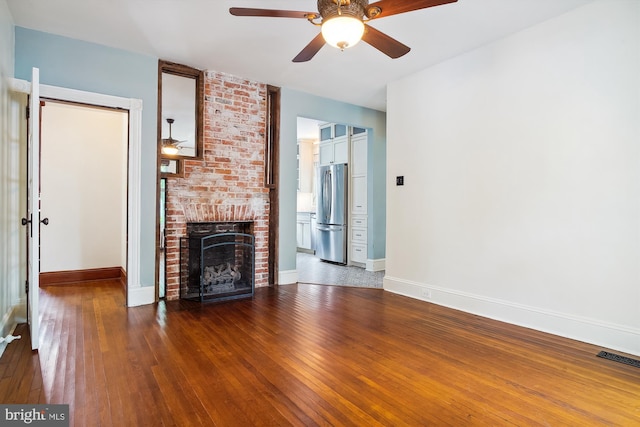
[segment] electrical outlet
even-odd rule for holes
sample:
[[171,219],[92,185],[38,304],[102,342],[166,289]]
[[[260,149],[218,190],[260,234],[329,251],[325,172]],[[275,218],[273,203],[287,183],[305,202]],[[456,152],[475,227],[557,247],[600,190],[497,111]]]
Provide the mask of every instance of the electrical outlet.
[[421,291],[421,297],[425,299],[431,299],[431,293],[430,289],[424,288],[422,288]]

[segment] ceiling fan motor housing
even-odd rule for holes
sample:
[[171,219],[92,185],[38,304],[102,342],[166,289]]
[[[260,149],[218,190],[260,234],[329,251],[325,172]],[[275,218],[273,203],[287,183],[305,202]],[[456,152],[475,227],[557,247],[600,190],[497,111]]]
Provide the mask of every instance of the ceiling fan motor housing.
[[358,19],[362,20],[369,2],[368,0],[318,0],[317,5],[320,16],[325,20],[341,15],[352,16]]

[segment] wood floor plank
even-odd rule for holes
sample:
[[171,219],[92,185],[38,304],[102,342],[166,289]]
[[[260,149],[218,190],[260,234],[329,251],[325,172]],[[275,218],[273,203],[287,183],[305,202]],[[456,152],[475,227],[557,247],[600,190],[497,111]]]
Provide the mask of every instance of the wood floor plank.
[[24,337],[10,344],[0,359],[0,400],[4,403],[70,403],[72,426],[316,426],[331,425],[360,426],[473,425],[640,425],[640,369],[596,357],[598,351],[607,349],[441,307],[375,289],[304,285],[258,289],[252,299],[205,305],[177,301],[126,309],[120,282],[99,281],[81,285],[44,287],[41,291],[41,344],[38,352],[31,352],[27,325],[20,325],[16,332]]

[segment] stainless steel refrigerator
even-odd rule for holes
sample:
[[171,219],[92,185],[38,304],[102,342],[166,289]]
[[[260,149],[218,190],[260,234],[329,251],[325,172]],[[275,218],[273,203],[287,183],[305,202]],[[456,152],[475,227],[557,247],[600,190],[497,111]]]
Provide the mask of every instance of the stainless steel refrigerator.
[[332,165],[322,166],[318,168],[317,192],[316,239],[316,254],[320,259],[342,264],[347,264],[347,209],[348,203],[347,192],[348,181],[347,164],[336,164]]

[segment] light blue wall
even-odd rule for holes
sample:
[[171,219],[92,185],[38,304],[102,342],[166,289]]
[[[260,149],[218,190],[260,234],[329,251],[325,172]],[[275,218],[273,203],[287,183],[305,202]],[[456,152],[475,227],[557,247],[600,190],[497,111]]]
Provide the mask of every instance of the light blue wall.
[[385,257],[386,203],[385,169],[386,161],[386,113],[336,101],[285,88],[281,89],[280,157],[280,204],[279,229],[280,235],[279,254],[279,271],[296,270],[296,199],[297,195],[296,180],[296,173],[297,116],[329,122],[334,122],[369,128],[368,171],[368,199],[369,203],[368,222],[369,226],[368,251],[370,259],[381,259]]
[[155,281],[155,265],[156,185],[157,139],[156,135],[157,95],[157,70],[158,58],[138,54],[91,43],[31,30],[20,27],[15,27],[15,77],[19,79],[31,80],[31,67],[38,67],[40,71],[40,82],[45,84],[128,98],[135,98],[143,100],[142,121],[141,173],[141,252],[140,269],[142,286],[153,286]]

